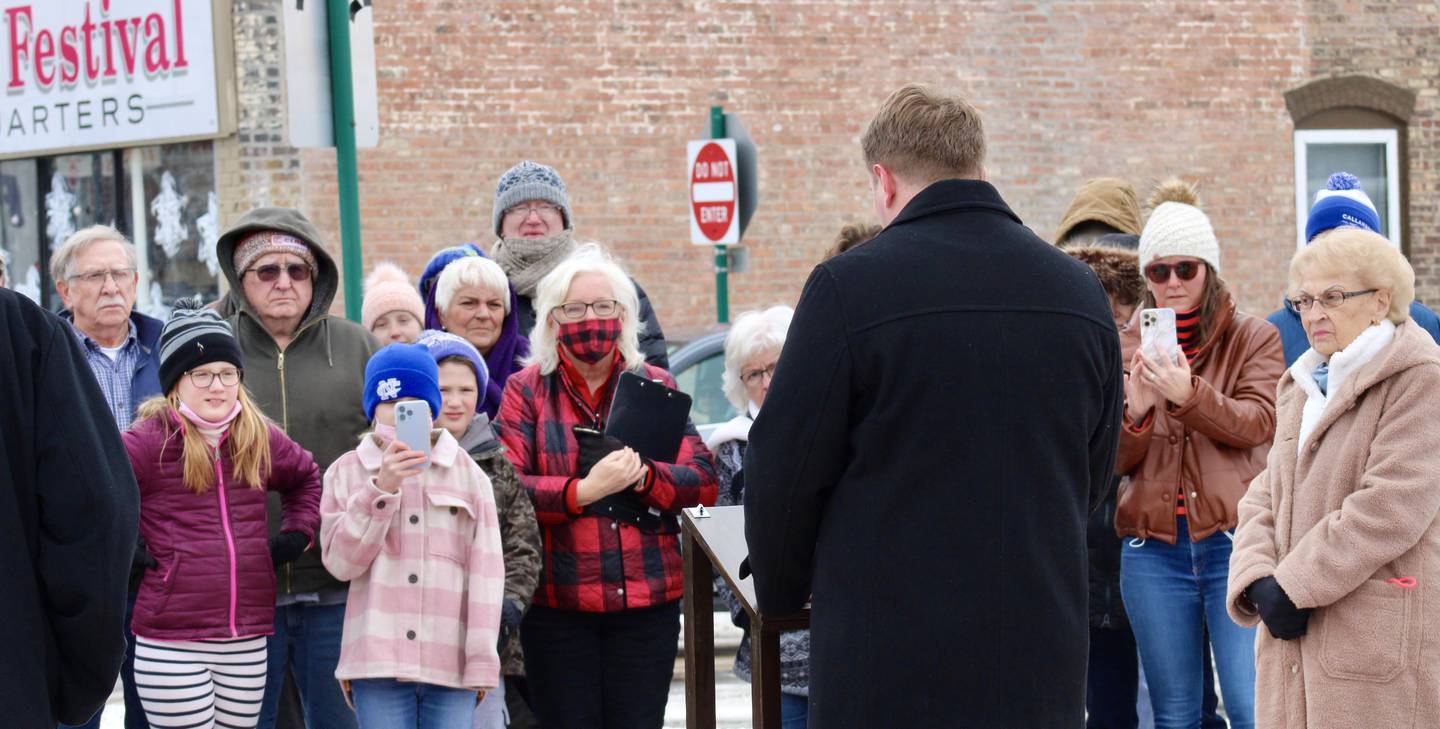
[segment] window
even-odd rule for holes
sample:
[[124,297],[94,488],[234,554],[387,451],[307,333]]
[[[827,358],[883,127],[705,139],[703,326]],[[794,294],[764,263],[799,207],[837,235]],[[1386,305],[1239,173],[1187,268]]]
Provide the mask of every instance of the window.
[[207,302],[219,297],[221,273],[213,251],[220,232],[213,143],[203,141],[156,146],[78,153],[0,162],[0,246],[11,255],[10,286],[51,310],[62,308],[49,273],[50,254],[74,231],[95,224],[112,225],[130,237],[136,246],[139,280],[135,310],[164,319],[174,299],[199,293]]
[[1329,176],[1334,172],[1345,171],[1359,178],[1362,188],[1376,206],[1382,225],[1381,233],[1397,246],[1401,246],[1399,137],[1397,129],[1302,129],[1295,132],[1297,247],[1304,247],[1306,221],[1317,191],[1324,187]]

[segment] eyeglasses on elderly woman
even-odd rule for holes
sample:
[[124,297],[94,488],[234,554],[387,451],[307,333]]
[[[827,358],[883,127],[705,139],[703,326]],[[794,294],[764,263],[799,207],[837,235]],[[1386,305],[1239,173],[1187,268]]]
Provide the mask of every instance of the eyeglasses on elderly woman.
[[593,310],[596,316],[603,319],[607,319],[617,315],[620,308],[618,301],[611,299],[600,299],[590,303],[576,301],[564,302],[553,310],[557,318],[564,321],[577,321],[582,319],[586,316],[587,310]]
[[1285,303],[1288,309],[1294,313],[1301,314],[1311,309],[1314,303],[1318,301],[1324,309],[1334,309],[1340,307],[1351,298],[1378,293],[1378,289],[1371,289],[1348,292],[1337,286],[1326,290],[1318,296],[1302,293],[1294,297],[1287,297]]

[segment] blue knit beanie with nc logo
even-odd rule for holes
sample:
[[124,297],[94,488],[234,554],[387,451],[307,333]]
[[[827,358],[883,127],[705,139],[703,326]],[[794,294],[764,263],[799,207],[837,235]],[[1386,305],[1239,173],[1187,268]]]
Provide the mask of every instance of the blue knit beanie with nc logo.
[[366,365],[363,404],[367,419],[373,421],[376,407],[381,403],[407,398],[421,399],[427,402],[433,418],[441,410],[441,398],[438,380],[438,368],[430,352],[424,345],[396,343],[386,346],[374,354]]

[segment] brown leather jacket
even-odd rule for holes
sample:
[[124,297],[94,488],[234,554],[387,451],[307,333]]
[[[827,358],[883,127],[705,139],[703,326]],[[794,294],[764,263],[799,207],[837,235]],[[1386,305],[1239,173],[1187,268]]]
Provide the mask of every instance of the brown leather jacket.
[[[1263,469],[1276,425],[1275,404],[1277,382],[1285,368],[1279,331],[1269,322],[1237,312],[1227,293],[1214,328],[1191,365],[1195,392],[1188,403],[1159,407],[1139,431],[1127,416],[1120,437],[1117,474],[1131,477],[1120,486],[1115,522],[1117,534],[1174,543],[1177,537],[1176,502],[1177,485],[1184,484],[1189,535],[1194,542],[1238,525],[1237,505],[1251,480]],[[1122,352],[1127,366],[1140,341],[1138,312],[1121,337]]]

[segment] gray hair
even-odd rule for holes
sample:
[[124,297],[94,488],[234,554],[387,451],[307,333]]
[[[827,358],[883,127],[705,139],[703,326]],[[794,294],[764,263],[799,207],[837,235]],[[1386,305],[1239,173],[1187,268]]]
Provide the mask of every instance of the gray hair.
[[582,273],[596,273],[604,276],[611,285],[613,297],[621,307],[621,335],[617,346],[628,370],[642,371],[645,363],[638,346],[639,321],[638,314],[639,307],[638,296],[633,282],[621,267],[595,243],[586,243],[577,246],[574,252],[539,281],[534,299],[535,325],[530,335],[531,353],[524,364],[538,364],[541,375],[548,375],[555,371],[559,364],[557,341],[558,330],[552,321],[551,312],[564,302],[575,277]]
[[106,241],[114,241],[120,244],[132,268],[137,268],[137,260],[135,248],[124,234],[111,226],[101,225],[93,225],[73,233],[54,253],[50,262],[52,280],[56,282],[68,280],[72,272],[71,267],[75,256],[93,244]]
[[736,318],[725,340],[724,351],[723,391],[727,399],[743,414],[747,409],[749,397],[741,377],[741,372],[746,362],[758,355],[770,352],[779,352],[783,347],[794,312],[789,306],[775,306],[764,310],[747,311]]
[[463,287],[479,287],[487,289],[500,298],[503,304],[505,315],[509,314],[510,305],[509,282],[504,272],[497,263],[490,259],[476,256],[467,256],[456,259],[446,266],[437,279],[435,304],[439,314],[448,308],[456,293]]

